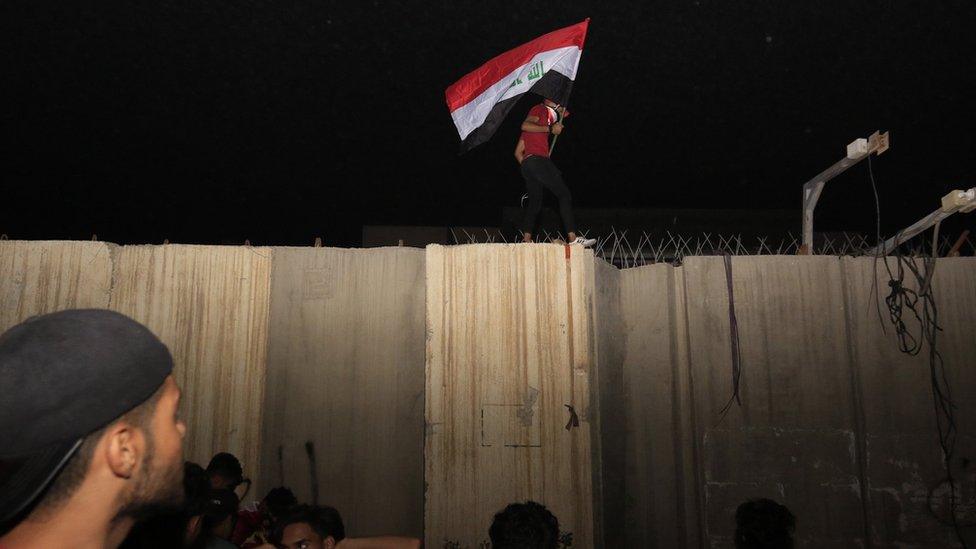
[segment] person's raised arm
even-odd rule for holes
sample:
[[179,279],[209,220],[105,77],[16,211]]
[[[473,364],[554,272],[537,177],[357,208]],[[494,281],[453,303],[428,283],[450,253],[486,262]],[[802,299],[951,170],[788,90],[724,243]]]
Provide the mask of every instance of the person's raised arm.
[[520,130],[531,133],[549,133],[549,126],[541,124],[539,124],[539,116],[528,116],[523,122]]

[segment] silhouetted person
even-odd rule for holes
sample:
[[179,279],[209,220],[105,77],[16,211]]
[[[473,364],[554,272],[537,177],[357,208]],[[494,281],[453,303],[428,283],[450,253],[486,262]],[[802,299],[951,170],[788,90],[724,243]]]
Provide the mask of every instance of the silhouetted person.
[[571,192],[563,180],[561,172],[550,159],[550,148],[549,135],[560,135],[563,130],[562,119],[569,115],[564,107],[547,98],[543,102],[531,108],[521,126],[522,131],[514,153],[516,159],[520,165],[520,171],[526,183],[528,199],[521,227],[524,242],[531,242],[535,224],[542,206],[544,189],[547,189],[555,195],[559,203],[560,214],[568,237],[567,242],[588,247],[596,243],[596,239],[587,239],[577,236],[572,204]]
[[737,549],[790,549],[794,548],[793,535],[795,528],[795,517],[786,507],[770,499],[756,499],[745,502],[737,508],[736,517],[735,545]]
[[202,516],[200,536],[193,547],[205,549],[236,549],[237,545],[233,544],[230,539],[234,529],[239,503],[236,493],[229,489],[211,489],[206,496]]
[[64,311],[31,318],[0,335],[0,509],[3,535],[0,544],[4,549],[39,548],[117,548],[137,520],[161,511],[179,509],[183,502],[183,439],[185,427],[176,414],[181,391],[171,375],[173,361],[165,345],[143,325],[117,312],[90,309]]
[[495,515],[489,533],[493,549],[556,549],[559,544],[559,526],[558,519],[544,506],[531,500],[524,503],[513,503]]
[[331,507],[300,505],[280,520],[274,529],[271,537],[274,545],[261,546],[261,549],[269,549],[273,547],[288,549],[419,549],[421,545],[420,539],[394,536],[381,536],[365,538],[345,538],[345,526],[337,510]]
[[237,457],[230,453],[222,452],[213,456],[206,470],[210,480],[211,487],[215,489],[226,489],[235,490],[238,486],[246,481],[243,475],[243,470],[240,462]]

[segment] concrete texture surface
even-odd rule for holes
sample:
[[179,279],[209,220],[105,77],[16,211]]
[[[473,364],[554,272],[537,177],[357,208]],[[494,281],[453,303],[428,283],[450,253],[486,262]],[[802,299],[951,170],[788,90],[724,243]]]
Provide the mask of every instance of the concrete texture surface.
[[182,388],[181,415],[187,426],[185,457],[204,466],[216,452],[229,451],[240,459],[246,477],[253,479],[260,469],[261,426],[262,422],[271,263],[271,248],[165,245],[163,246],[121,246],[114,256],[114,271],[110,307],[132,317],[148,326],[169,348],[175,360],[174,376]]
[[[768,497],[787,505],[798,518],[797,536],[799,547],[947,547],[958,543],[951,529],[932,515],[948,517],[948,492],[937,437],[926,352],[914,358],[899,352],[883,300],[890,289],[883,263],[869,258],[803,257],[735,257],[731,259],[733,292],[741,352],[741,406],[733,405],[723,419],[719,413],[732,394],[729,298],[724,261],[722,257],[690,257],[680,268],[658,265],[620,271],[621,317],[624,327],[623,387],[600,388],[625,397],[601,400],[603,415],[623,418],[624,445],[619,443],[620,430],[602,432],[603,465],[626,462],[622,494],[604,493],[605,539],[615,542],[613,528],[622,529],[626,547],[733,547],[735,507],[749,498]],[[973,467],[976,375],[976,261],[972,258],[939,259],[933,284],[942,329],[937,343],[952,385],[959,433],[953,471],[959,481],[962,521],[975,520],[976,474]],[[886,331],[882,330],[872,294],[879,290]],[[918,321],[906,310],[906,322],[917,336]],[[624,518],[612,519],[607,509],[622,509]],[[613,384],[613,378],[601,375],[601,382]],[[615,475],[603,470],[604,480]]]
[[[559,517],[561,530],[573,534],[574,546],[592,547],[594,526],[592,493],[590,380],[593,364],[593,257],[591,251],[554,245],[512,245],[428,246],[427,252],[427,370],[425,464],[426,492],[425,533],[427,547],[484,547],[493,515],[510,503],[532,499],[549,507]],[[578,415],[578,425],[571,424],[571,408]]]
[[[74,307],[111,307],[130,314],[153,329],[174,351],[189,429],[188,457],[204,463],[216,450],[234,451],[257,482],[248,500],[283,482],[307,502],[311,495],[306,440],[316,448],[319,501],[339,507],[353,535],[396,533],[426,536],[428,547],[482,547],[492,514],[508,502],[534,498],[550,506],[579,547],[733,547],[734,509],[747,498],[770,497],[787,505],[797,517],[799,547],[948,547],[957,543],[947,518],[948,492],[937,440],[927,351],[911,357],[899,351],[883,300],[890,290],[884,262],[866,258],[768,256],[731,258],[732,288],[741,351],[741,404],[720,415],[731,394],[729,294],[723,257],[688,257],[682,266],[655,265],[619,271],[583,252],[569,255],[559,246],[484,245],[360,250],[194,246],[116,246],[105,242],[0,242],[0,330],[35,314]],[[958,433],[953,469],[960,489],[960,518],[976,522],[976,258],[940,258],[933,282],[940,328],[938,345],[953,392]],[[567,430],[568,403],[577,413],[581,426]],[[917,337],[918,321],[906,310],[905,323]]]
[[205,465],[216,451],[232,451],[241,458],[248,476],[257,471],[261,420],[270,264],[270,248],[195,246],[119,246],[105,242],[25,241],[0,241],[0,331],[33,315],[71,308],[112,308],[129,315],[150,327],[168,346],[175,360],[174,375],[182,388],[181,413],[188,426],[185,452],[187,458]]
[[21,241],[0,240],[0,332],[31,316],[72,308],[106,308],[109,303],[112,281],[112,254],[117,245],[100,242]]
[[265,488],[283,484],[292,488],[301,501],[312,501],[310,464],[304,445],[308,440],[314,444],[319,490],[318,503],[333,505],[342,513],[349,536],[388,534],[423,535],[424,316],[425,312],[424,251],[411,248],[340,249],[330,248],[274,248],[265,419],[261,486]]

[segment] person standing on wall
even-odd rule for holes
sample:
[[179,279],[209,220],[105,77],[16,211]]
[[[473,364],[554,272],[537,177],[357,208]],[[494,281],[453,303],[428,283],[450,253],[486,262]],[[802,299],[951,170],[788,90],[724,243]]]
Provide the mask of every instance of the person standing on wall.
[[543,102],[533,107],[529,112],[521,127],[522,132],[514,153],[520,165],[520,171],[526,183],[528,199],[521,228],[524,242],[532,242],[535,223],[542,206],[543,188],[548,189],[558,198],[560,214],[570,243],[589,247],[596,243],[596,239],[586,239],[577,235],[572,206],[571,192],[564,182],[560,171],[550,159],[550,147],[549,136],[559,136],[564,128],[562,121],[569,114],[564,107],[546,97]]

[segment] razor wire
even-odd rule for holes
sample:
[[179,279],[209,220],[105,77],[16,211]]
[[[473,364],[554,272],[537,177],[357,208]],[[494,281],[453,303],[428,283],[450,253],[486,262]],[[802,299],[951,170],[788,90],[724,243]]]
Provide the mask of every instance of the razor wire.
[[[666,231],[662,233],[639,232],[633,233],[626,229],[612,228],[608,234],[596,236],[597,243],[593,246],[594,255],[620,268],[628,268],[659,263],[681,264],[685,257],[694,256],[797,255],[801,245],[800,237],[791,233],[778,237],[720,233],[679,234]],[[843,232],[818,235],[814,245],[813,255],[847,256],[852,257],[872,256],[874,245],[865,234]],[[454,244],[499,243],[517,243],[521,241],[520,235],[507,235],[499,229],[480,228],[476,229],[450,228]],[[914,239],[901,244],[898,251],[901,255],[911,257],[932,256],[929,241],[925,239]],[[970,235],[962,240],[956,251],[957,255],[976,256],[976,237]],[[940,237],[937,248],[939,258],[946,256],[957,242],[950,234]],[[536,237],[538,242],[566,243],[563,234],[544,231]],[[586,238],[591,235],[581,232]]]

